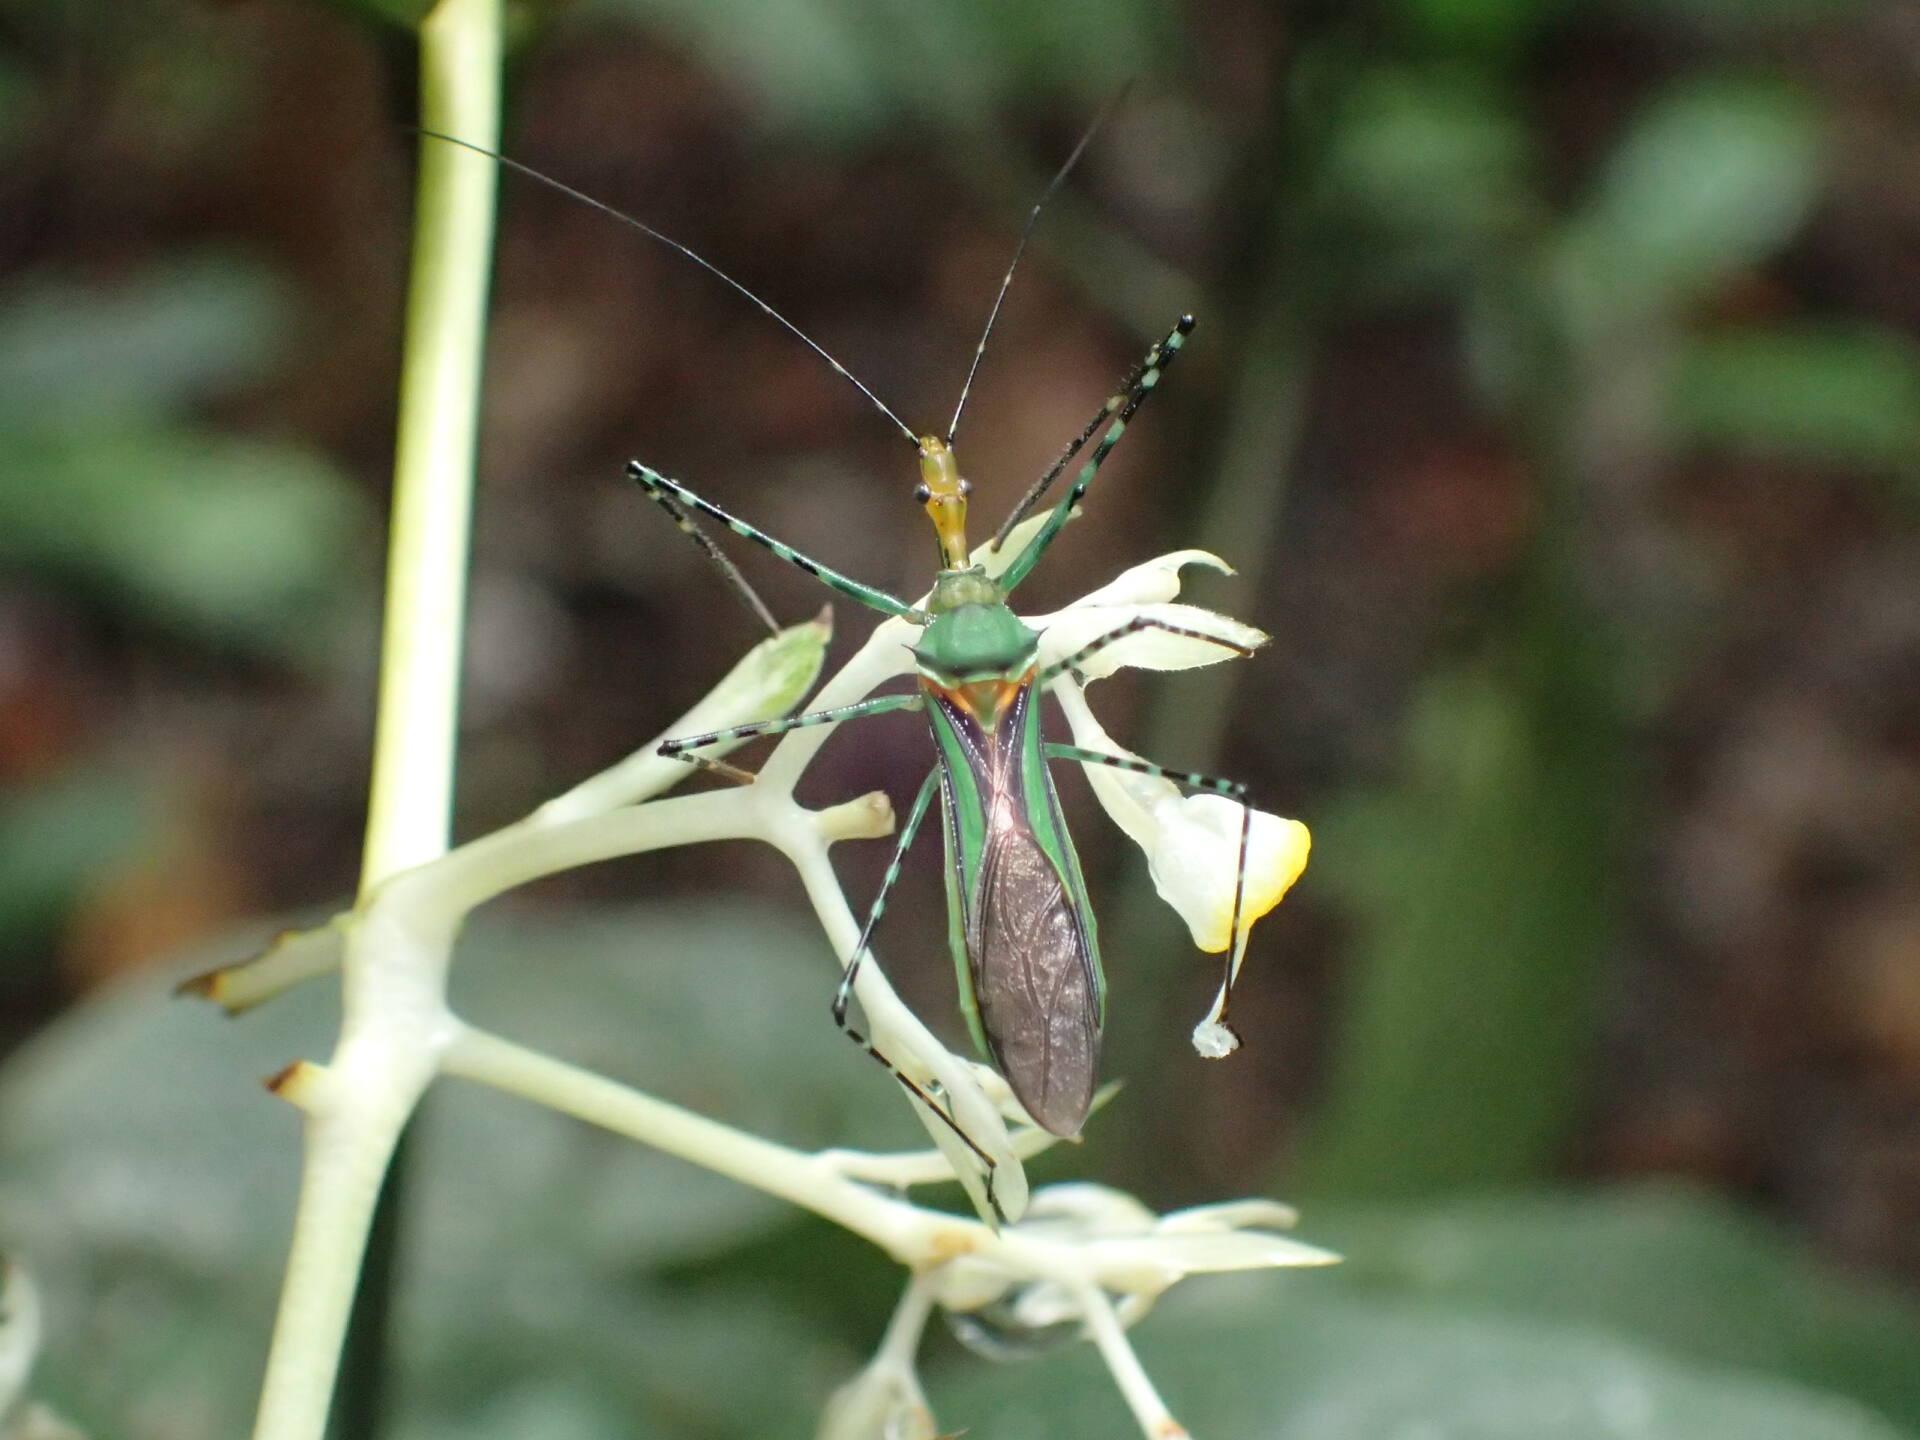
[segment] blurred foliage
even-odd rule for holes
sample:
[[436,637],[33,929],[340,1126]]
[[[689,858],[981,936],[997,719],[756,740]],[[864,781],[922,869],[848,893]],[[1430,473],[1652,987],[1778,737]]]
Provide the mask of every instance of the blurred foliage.
[[29,276],[0,296],[0,502],[10,521],[0,533],[0,564],[55,573],[134,619],[199,640],[287,658],[325,656],[358,567],[348,558],[368,519],[334,468],[293,444],[244,439],[193,421],[190,412],[220,393],[256,380],[271,358],[272,337],[289,323],[286,297],[268,272],[227,254],[171,258],[106,290],[71,277]]
[[[353,554],[369,532],[369,515],[335,467],[295,441],[241,436],[202,417],[216,400],[259,383],[292,316],[283,284],[264,267],[223,251],[173,254],[111,283],[69,272],[29,271],[0,291],[0,571],[24,587],[61,587],[126,629],[212,653],[317,667],[335,661],[361,567]],[[41,984],[58,927],[91,885],[139,855],[160,815],[155,796],[165,782],[126,757],[95,756],[75,734],[52,774],[27,773],[0,787],[0,947],[11,988]]]
[[81,764],[55,776],[0,789],[0,984],[17,987],[35,974],[75,896],[102,870],[133,856],[152,823],[152,797],[139,778],[109,765]]
[[1642,106],[1602,166],[1592,192],[1559,243],[1583,273],[1567,295],[1567,327],[1577,341],[1595,330],[1683,304],[1775,254],[1804,221],[1819,181],[1821,160],[1815,115],[1808,102],[1779,84],[1706,75],[1686,78]]
[[1724,447],[1765,455],[1779,455],[1882,474],[1900,483],[1894,495],[1912,511],[1920,492],[1920,346],[1890,329],[1859,321],[1841,323],[1802,321],[1726,327],[1703,334],[1681,350],[1670,394],[1670,422],[1677,441],[1700,447]]
[[765,106],[778,122],[848,141],[864,140],[900,121],[927,123],[960,135],[985,132],[1005,105],[1036,93],[1068,91],[1091,101],[1130,78],[1159,69],[1180,42],[1169,11],[1146,0],[1106,0],[1100,5],[1033,5],[1020,0],[895,0],[853,8],[825,0],[584,0],[581,11],[637,24],[681,42]]
[[[796,0],[594,0],[514,9],[599,40],[636,33],[710,79],[725,120],[784,168],[891,153],[981,192],[981,211],[1014,218],[1053,160],[1015,132],[1035,117],[1082,116],[1130,75],[1148,116],[1088,169],[1162,171],[1136,208],[1199,237],[1152,246],[1069,194],[1035,250],[1143,334],[1206,294],[1210,340],[1180,374],[1197,457],[1164,504],[1275,595],[1291,553],[1266,553],[1316,476],[1313,414],[1328,355],[1353,326],[1435,316],[1457,349],[1463,401],[1519,476],[1517,543],[1463,583],[1437,585],[1386,743],[1346,753],[1298,808],[1319,832],[1314,865],[1292,909],[1329,899],[1345,935],[1335,988],[1343,1011],[1301,1151],[1233,1159],[1318,1193],[1305,1233],[1353,1255],[1338,1273],[1187,1290],[1142,1329],[1145,1359],[1195,1433],[1289,1436],[1879,1437],[1920,1433],[1920,1320],[1900,1298],[1841,1281],[1725,1203],[1662,1192],[1542,1196],[1583,1131],[1598,998],[1646,803],[1644,738],[1697,640],[1635,560],[1692,537],[1654,529],[1671,461],[1753,456],[1814,466],[1798,485],[1867,479],[1893,526],[1920,510],[1920,351],[1902,323],[1784,279],[1858,135],[1794,35],[1873,8],[1821,0],[1407,0],[1184,14],[1139,0],[1073,6]],[[791,1435],[870,1347],[896,1278],[877,1257],[755,1195],[510,1100],[448,1087],[422,1129],[400,1309],[401,1438]],[[239,245],[183,239],[176,218],[154,224],[150,255],[78,264],[36,256],[0,288],[0,563],[23,585],[70,593],[98,625],[226,663],[311,670],[333,660],[371,567],[370,506],[310,441],[250,417],[307,314],[289,266]],[[244,1085],[327,1042],[325,985],[234,1025],[146,988],[87,1004],[0,1072],[0,1238],[29,1252],[55,1307],[40,1391],[104,1438],[240,1433],[251,1405],[292,1204],[296,1117]],[[731,905],[480,925],[461,961],[462,1006],[506,1032],[797,1144],[918,1142],[883,1081],[822,1024],[828,960],[802,926]],[[102,867],[138,852],[152,824],[154,776],[81,743],[0,793],[0,948],[18,985],[45,966],[58,920]],[[261,75],[192,25],[114,28],[110,6],[7,4],[15,32],[111,54],[136,102],[103,107],[103,155],[145,144],[178,169],[251,138],[237,117]],[[943,1352],[942,1419],[989,1435],[1114,1435],[1126,1422],[1087,1354],[991,1371]],[[1166,1026],[1154,979],[1129,974],[1114,1056],[1135,1080],[1102,1129],[1157,1137],[1130,1162],[1171,1190],[1215,1140],[1126,1050],[1128,1026]],[[1168,699],[1142,750],[1203,770],[1234,735],[1226,669]],[[31,153],[31,129],[79,109],[52,70],[0,50],[0,157]],[[1557,95],[1568,48],[1618,43],[1617,90]],[[410,25],[425,0],[339,0],[341,9]],[[867,175],[795,194],[847,210]],[[1224,61],[1265,44],[1252,84]],[[1148,934],[1121,900],[1109,934]],[[554,590],[602,583],[554,564]],[[1366,395],[1368,424],[1405,394]],[[545,744],[560,712],[527,707]]]
[[1361,304],[1398,299],[1411,284],[1448,301],[1462,317],[1485,402],[1504,418],[1540,489],[1534,529],[1471,631],[1417,683],[1409,710],[1407,767],[1384,786],[1362,786],[1322,815],[1315,873],[1341,896],[1359,926],[1331,1085],[1303,1157],[1306,1188],[1357,1194],[1409,1194],[1544,1178],[1564,1150],[1584,1094],[1600,955],[1618,931],[1618,874],[1626,818],[1640,809],[1629,727],[1653,703],[1641,682],[1663,669],[1643,614],[1652,596],[1611,571],[1648,521],[1653,459],[1674,442],[1760,448],[1809,443],[1906,472],[1920,453],[1911,414],[1913,362],[1908,346],[1885,334],[1793,346],[1772,330],[1702,326],[1699,305],[1781,251],[1808,215],[1821,179],[1820,117],[1808,98],[1777,82],[1705,72],[1674,81],[1638,107],[1572,206],[1558,206],[1539,184],[1498,48],[1477,66],[1450,57],[1422,66],[1307,62],[1316,100],[1339,97],[1318,195],[1329,222],[1383,266],[1355,266],[1351,290]]
[[[1354,1261],[1328,1273],[1189,1284],[1140,1328],[1144,1358],[1196,1433],[1359,1440],[1433,1424],[1472,1440],[1541,1435],[1681,1440],[1782,1435],[1801,1440],[1895,1440],[1920,1425],[1911,1356],[1920,1339],[1920,1310],[1882,1291],[1835,1277],[1720,1202],[1659,1191],[1310,1213],[1303,1235],[1348,1247]],[[399,1307],[398,1437],[740,1437],[804,1433],[806,1416],[861,1363],[899,1276],[884,1258],[839,1238],[802,1264],[825,1227],[794,1223],[778,1202],[509,1097],[447,1085],[425,1113]],[[291,1210],[298,1128],[296,1112],[264,1094],[236,1103],[241,1085],[327,1043],[333,1001],[324,983],[279,999],[238,1024],[150,983],[99,997],[44,1034],[0,1075],[0,1226],[43,1279],[53,1323],[35,1391],[97,1435],[238,1434],[248,1412]],[[503,918],[474,927],[455,972],[462,1012],[516,1037],[795,1144],[920,1144],[883,1075],[825,1026],[802,1023],[821,1004],[831,957],[779,915],[731,904]],[[999,1435],[1112,1435],[1127,1423],[1106,1374],[1080,1349],[1000,1367],[935,1343],[933,1390],[944,1421]]]

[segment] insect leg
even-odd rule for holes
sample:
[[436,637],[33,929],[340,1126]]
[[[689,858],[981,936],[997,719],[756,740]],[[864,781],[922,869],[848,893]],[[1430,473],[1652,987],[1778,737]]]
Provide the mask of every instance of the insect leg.
[[732,590],[772,635],[779,635],[780,627],[767,606],[735,564],[697,524],[684,507],[665,490],[648,488],[647,493],[668,515],[674,523],[719,571]]
[[1037,678],[1037,684],[1043,687],[1067,673],[1077,674],[1080,665],[1102,650],[1131,635],[1147,630],[1158,630],[1168,634],[1210,642],[1244,656],[1252,655],[1252,650],[1228,640],[1191,628],[1179,626],[1152,616],[1136,616],[1097,638],[1080,649],[1046,667]]
[[859,968],[866,956],[873,932],[884,911],[885,902],[899,876],[906,855],[926,814],[938,786],[940,771],[936,767],[923,783],[902,829],[900,840],[864,923],[856,946],[845,968],[832,1005],[835,1023],[843,1029],[847,1029],[847,1009]]
[[699,735],[675,738],[660,743],[658,753],[669,758],[689,758],[682,753],[716,743],[741,740],[763,735],[781,734],[796,729],[920,707],[924,701],[921,692],[914,691],[880,696],[845,706],[766,721],[749,723]]
[[1071,461],[1103,426],[1126,404],[1126,400],[1160,349],[1157,345],[1141,363],[1137,365],[1120,387],[1021,498],[1002,523],[992,540],[991,547],[996,552],[1003,546],[1008,535],[1043,497]]
[[1218,1021],[1227,1027],[1227,1007],[1231,997],[1239,948],[1253,807],[1247,801],[1247,787],[1244,782],[1194,773],[1173,771],[1136,757],[1115,755],[1072,745],[1049,742],[1044,747],[1049,758],[1110,767],[1162,779],[1187,789],[1216,794],[1237,802],[1241,810],[1234,892],[1230,915],[1229,938]]
[[696,752],[677,752],[667,757],[716,774],[734,783],[743,785],[755,783],[757,777],[753,772],[726,761],[705,756]]
[[[1174,361],[1195,323],[1193,316],[1182,316],[1167,336],[1150,349],[1107,430],[1079,472],[1067,494],[1055,506],[1048,520],[1021,554],[1001,573],[1000,582],[1003,591],[1010,592],[1032,569],[1066,521],[1147,395],[1155,388],[1163,371]],[[1077,447],[1071,447],[1062,458],[1062,466]],[[1105,409],[1094,423],[1095,428],[1108,413]],[[1045,476],[1042,482],[1051,484],[1051,476]]]
[[945,1124],[984,1165],[987,1196],[997,1213],[999,1207],[993,1196],[996,1164],[936,1099],[894,1064],[865,1035],[848,1021],[848,1009],[859,968],[868,956],[871,937],[883,912],[888,895],[898,879],[906,856],[927,813],[938,787],[940,771],[936,766],[923,783],[901,831],[901,835],[835,993],[831,1008],[834,1024]]
[[885,614],[925,623],[925,614],[885,592],[852,579],[826,567],[694,493],[684,485],[634,460],[628,464],[628,475],[652,496],[666,495],[679,504],[708,515],[741,536],[763,546],[779,557],[860,603]]

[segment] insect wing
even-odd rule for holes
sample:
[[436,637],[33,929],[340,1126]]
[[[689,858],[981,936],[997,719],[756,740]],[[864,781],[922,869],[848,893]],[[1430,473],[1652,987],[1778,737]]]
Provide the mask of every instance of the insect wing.
[[1036,817],[1057,847],[1067,844],[1043,763],[1023,764],[1037,736],[1028,734],[1030,690],[1016,697],[993,732],[984,731],[957,702],[935,695],[936,728],[949,769],[943,784],[950,845],[950,896],[960,900],[959,935],[979,1034],[993,1060],[1035,1122],[1062,1137],[1077,1134],[1090,1104],[1098,1064],[1101,988],[1074,859],[1068,850],[1052,853],[1035,828]]

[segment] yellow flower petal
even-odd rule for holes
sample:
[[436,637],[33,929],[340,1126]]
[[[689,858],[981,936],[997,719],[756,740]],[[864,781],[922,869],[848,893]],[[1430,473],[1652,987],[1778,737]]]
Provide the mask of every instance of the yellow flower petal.
[[[1223,953],[1235,940],[1232,925],[1244,808],[1237,802],[1211,793],[1166,798],[1151,809],[1159,830],[1148,861],[1159,893],[1184,917],[1195,945],[1206,953]],[[1306,825],[1256,809],[1248,826],[1244,884],[1240,894],[1240,928],[1244,930],[1277,905],[1305,869],[1311,842]]]
[[[1233,944],[1232,917],[1236,878],[1239,872],[1242,807],[1238,802],[1213,794],[1185,794],[1168,779],[1097,765],[1084,766],[1097,798],[1113,820],[1145,851],[1157,892],[1185,919],[1195,946],[1209,953],[1220,953]],[[1304,824],[1256,809],[1252,812],[1246,856],[1246,877],[1241,897],[1241,934],[1278,903],[1305,870],[1311,839]],[[1062,684],[1055,691],[1078,744],[1124,758],[1140,758],[1114,743],[1092,714],[1077,686]]]

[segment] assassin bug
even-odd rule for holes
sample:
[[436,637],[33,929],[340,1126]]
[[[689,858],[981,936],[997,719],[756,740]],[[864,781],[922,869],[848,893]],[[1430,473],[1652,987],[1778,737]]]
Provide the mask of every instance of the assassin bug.
[[1144,629],[1156,629],[1250,654],[1225,640],[1143,616],[1042,667],[1037,660],[1040,638],[1007,605],[1008,594],[1029,574],[1194,326],[1187,315],[1144,358],[1134,377],[1029,494],[1036,501],[1104,422],[1107,430],[1041,528],[996,579],[969,561],[963,532],[968,490],[948,438],[914,437],[922,476],[914,493],[934,523],[942,561],[925,607],[916,607],[820,565],[637,461],[628,474],[684,521],[682,506],[709,516],[868,607],[924,627],[914,652],[918,688],[841,707],[666,741],[660,753],[688,758],[705,745],[906,710],[925,712],[939,759],[918,792],[833,1004],[834,1019],[845,1029],[852,984],[907,852],[938,791],[944,824],[950,943],[968,1027],[1034,1121],[1057,1136],[1076,1135],[1093,1099],[1105,999],[1095,920],[1047,764],[1049,758],[1135,770],[1239,801],[1242,819],[1231,934],[1238,935],[1250,812],[1243,784],[1041,739],[1034,696],[1100,651]]
[[[1030,211],[945,433],[917,435],[861,381],[766,302],[693,251],[643,223],[515,161],[493,158],[618,219],[693,260],[789,330],[867,398],[916,449],[920,477],[914,494],[935,526],[940,566],[925,604],[915,606],[817,562],[637,460],[627,472],[715,562],[764,622],[766,608],[691,517],[703,514],[870,609],[922,627],[913,654],[919,683],[912,692],[880,695],[851,705],[665,741],[659,753],[751,778],[699,756],[705,746],[910,709],[927,715],[938,761],[921,786],[832,1003],[835,1021],[950,1125],[946,1111],[854,1030],[847,1015],[854,982],[893,884],[938,791],[945,845],[949,940],[968,1029],[1036,1124],[1063,1138],[1078,1134],[1095,1090],[1106,997],[1095,918],[1047,763],[1052,759],[1136,771],[1239,802],[1241,820],[1230,934],[1239,937],[1251,817],[1244,784],[1042,739],[1036,697],[1109,646],[1148,628],[1250,654],[1232,641],[1140,616],[1047,665],[1038,663],[1041,635],[1017,617],[1007,601],[1058,535],[1137,411],[1182,350],[1195,320],[1183,315],[1013,509],[993,539],[996,551],[1090,441],[1094,448],[1038,528],[996,577],[970,562],[964,532],[970,485],[961,475],[952,442],[1012,277],[1041,212],[1102,124],[1103,110]],[[1231,987],[1234,962],[1230,947],[1225,994]]]

